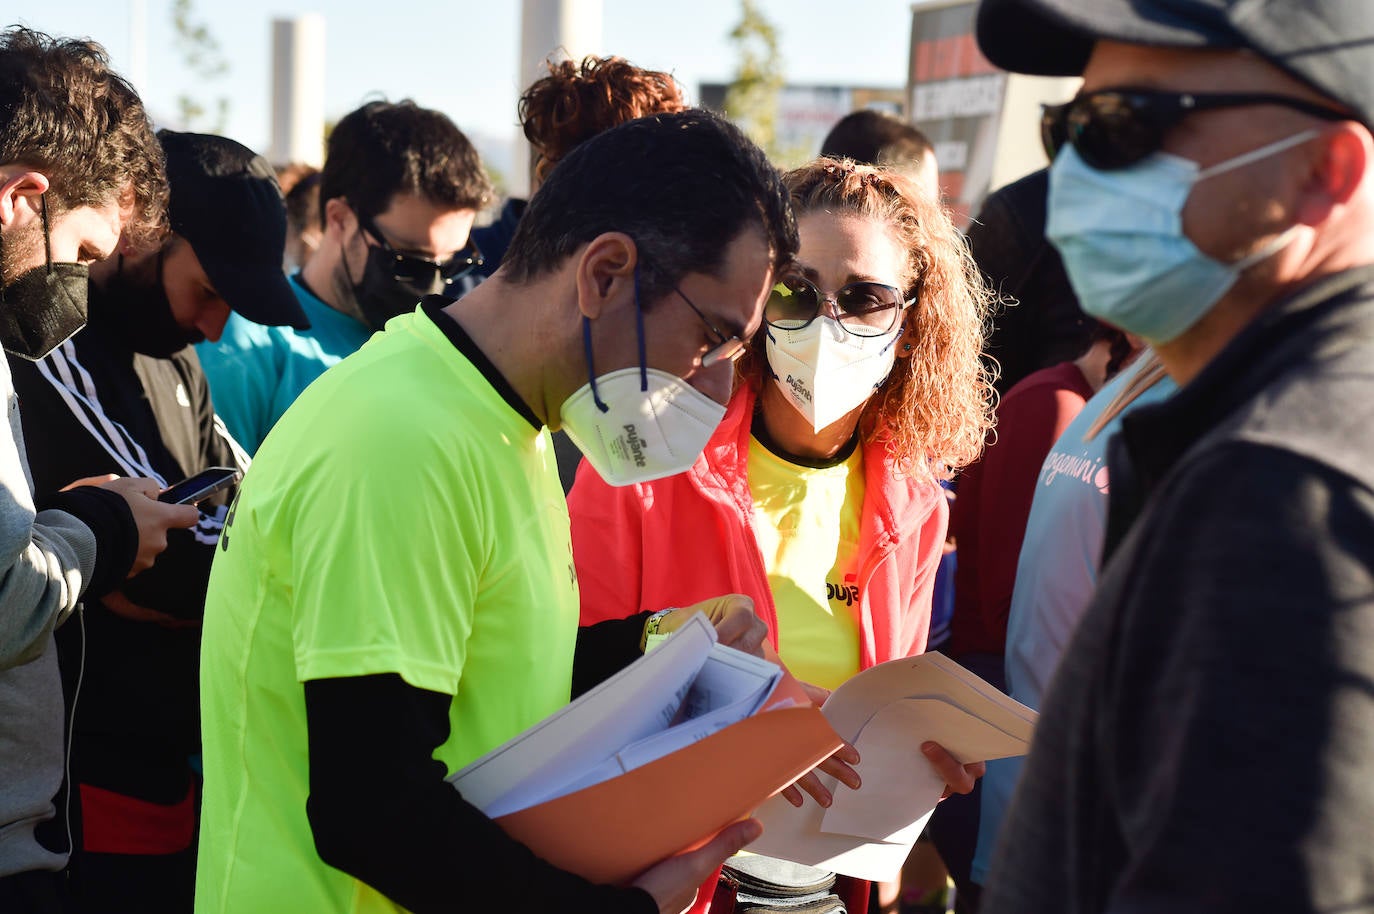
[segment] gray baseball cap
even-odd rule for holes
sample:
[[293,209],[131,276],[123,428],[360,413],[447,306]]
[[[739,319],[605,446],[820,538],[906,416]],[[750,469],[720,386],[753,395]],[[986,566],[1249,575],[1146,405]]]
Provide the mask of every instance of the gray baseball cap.
[[1106,39],[1133,44],[1180,48],[1250,49],[1347,108],[1365,125],[1374,125],[1374,0],[982,0],[977,17],[977,38],[983,54],[998,67],[1014,72],[1041,75],[1080,75],[1097,40]]

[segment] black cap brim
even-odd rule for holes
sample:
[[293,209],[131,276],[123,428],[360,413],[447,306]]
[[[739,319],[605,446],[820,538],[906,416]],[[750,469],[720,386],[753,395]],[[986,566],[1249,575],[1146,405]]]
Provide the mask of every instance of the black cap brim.
[[289,326],[299,330],[308,330],[311,325],[284,273],[279,269],[263,268],[256,264],[237,263],[212,256],[200,257],[200,262],[216,291],[227,303],[233,311],[256,323],[272,326]]
[[1133,44],[1183,48],[1235,48],[1249,45],[1226,20],[1223,10],[1203,4],[1187,4],[1187,17],[1159,9],[1167,4],[1142,5],[1136,0],[982,0],[977,17],[977,40],[984,55],[998,67],[1012,72],[1051,76],[1074,76],[1082,73],[1096,41],[1104,39]]

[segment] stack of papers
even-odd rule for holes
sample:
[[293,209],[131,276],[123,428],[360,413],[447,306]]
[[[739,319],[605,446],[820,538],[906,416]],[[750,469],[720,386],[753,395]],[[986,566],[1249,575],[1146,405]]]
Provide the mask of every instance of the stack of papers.
[[840,738],[779,666],[716,644],[714,628],[699,614],[652,652],[548,718],[448,778],[465,798],[548,861],[597,882],[619,882],[633,877],[653,863],[703,842],[799,777],[841,746]]
[[769,799],[757,813],[765,828],[763,835],[749,850],[878,882],[895,878],[946,786],[919,750],[922,743],[933,739],[964,764],[1026,754],[1037,714],[944,656],[934,653],[880,664],[850,679],[832,693],[821,710],[839,734],[854,744],[860,755],[861,789],[853,791],[826,775],[819,775],[835,796],[832,806],[825,810],[809,798],[799,810],[780,798]]

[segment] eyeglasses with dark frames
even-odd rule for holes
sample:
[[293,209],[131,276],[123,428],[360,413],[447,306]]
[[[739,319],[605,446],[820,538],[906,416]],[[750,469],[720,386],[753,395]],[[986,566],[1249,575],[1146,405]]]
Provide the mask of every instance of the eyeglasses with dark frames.
[[700,364],[704,369],[725,361],[734,362],[742,356],[747,348],[745,342],[735,335],[726,336],[677,286],[673,286],[674,290],[699,318],[718,342],[700,357]]
[[806,327],[822,314],[824,303],[833,304],[835,318],[842,328],[855,336],[868,337],[881,336],[891,331],[896,326],[901,312],[916,299],[905,299],[901,290],[894,286],[868,281],[850,283],[831,293],[822,292],[814,283],[799,274],[783,276],[771,291],[765,308],[764,317],[769,325],[782,330],[797,330]]
[[1071,145],[1087,165],[1102,171],[1127,168],[1160,149],[1169,130],[1187,116],[1195,112],[1245,106],[1276,105],[1328,120],[1350,120],[1351,114],[1304,99],[1268,93],[1193,93],[1122,87],[1082,93],[1065,104],[1042,106],[1041,137],[1046,154],[1052,160],[1065,145]]
[[359,222],[362,228],[391,259],[391,267],[394,280],[423,288],[431,287],[437,275],[446,285],[466,275],[484,264],[484,258],[474,242],[470,239],[467,247],[442,260],[437,260],[394,248],[370,218],[359,216]]

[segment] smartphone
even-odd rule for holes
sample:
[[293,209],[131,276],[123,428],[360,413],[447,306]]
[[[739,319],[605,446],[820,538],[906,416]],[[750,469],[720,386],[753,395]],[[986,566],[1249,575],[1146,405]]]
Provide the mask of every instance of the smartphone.
[[158,496],[158,500],[169,503],[182,504],[195,504],[237,483],[243,475],[239,469],[228,467],[212,467],[169,487]]

